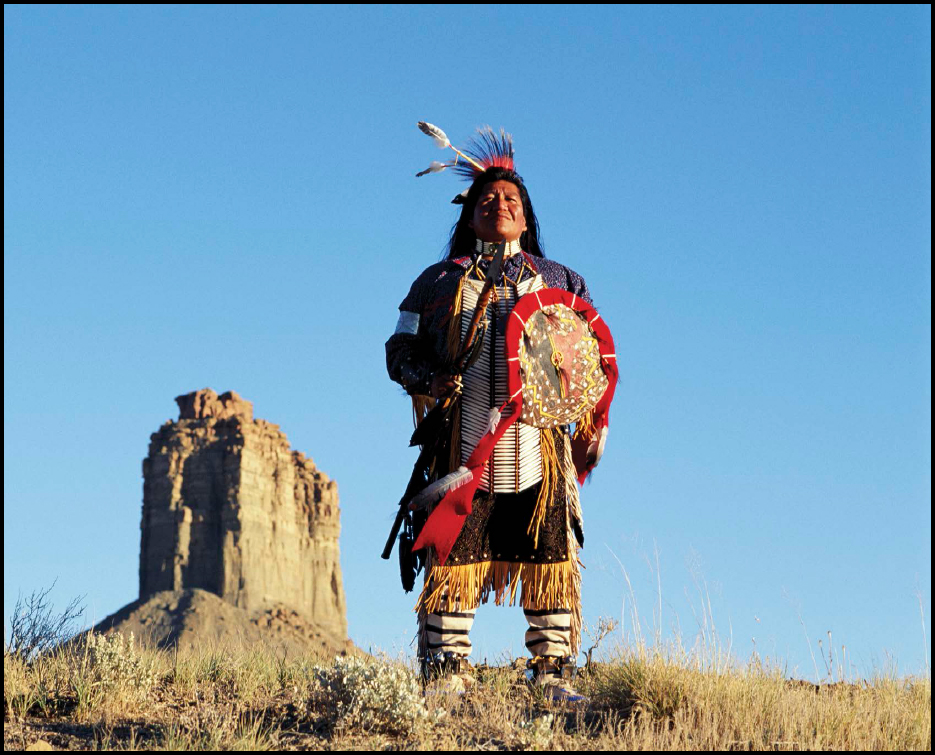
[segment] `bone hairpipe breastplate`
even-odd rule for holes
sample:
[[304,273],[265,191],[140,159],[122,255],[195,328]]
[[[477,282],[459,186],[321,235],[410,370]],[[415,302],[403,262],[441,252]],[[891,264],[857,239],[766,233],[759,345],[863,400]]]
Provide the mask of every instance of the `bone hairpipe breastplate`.
[[[488,428],[491,407],[500,407],[508,397],[504,337],[496,322],[505,323],[518,298],[525,294],[545,287],[540,275],[528,276],[515,287],[502,279],[497,282],[495,299],[488,306],[487,317],[490,324],[484,336],[483,346],[479,357],[463,376],[464,384],[461,401],[461,460],[463,464]],[[486,467],[479,485],[480,489],[497,493],[516,493],[535,485],[542,477],[542,466],[539,429],[517,421],[497,444]],[[462,339],[466,333],[484,283],[469,275],[465,278],[462,296],[461,329]]]

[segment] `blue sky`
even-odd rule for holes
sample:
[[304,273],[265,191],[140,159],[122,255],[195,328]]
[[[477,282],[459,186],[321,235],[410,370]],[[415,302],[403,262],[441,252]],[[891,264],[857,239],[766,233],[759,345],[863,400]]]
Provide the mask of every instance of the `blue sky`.
[[[742,660],[754,650],[784,662],[790,674],[813,677],[818,638],[846,647],[852,674],[868,674],[894,660],[904,674],[924,670],[931,612],[931,39],[930,6],[770,7],[547,7],[5,6],[4,22],[4,615],[8,619],[18,594],[51,585],[56,606],[86,593],[89,619],[100,619],[137,597],[142,461],[152,432],[177,413],[173,397],[197,389],[236,390],[339,484],[343,530],[341,544],[351,637],[363,647],[411,654],[414,595],[403,595],[394,565],[378,558],[413,459],[409,403],[385,373],[383,346],[411,280],[438,257],[457,214],[449,199],[464,187],[451,174],[413,177],[441,154],[414,124],[429,119],[460,145],[483,123],[508,128],[542,228],[546,254],[582,273],[615,337],[622,367],[605,459],[585,490],[584,620],[629,614],[632,596],[649,635],[661,583],[661,633],[692,645],[702,622],[697,582],[707,587],[718,634]],[[521,609],[482,608],[472,634],[477,659],[523,654]]]

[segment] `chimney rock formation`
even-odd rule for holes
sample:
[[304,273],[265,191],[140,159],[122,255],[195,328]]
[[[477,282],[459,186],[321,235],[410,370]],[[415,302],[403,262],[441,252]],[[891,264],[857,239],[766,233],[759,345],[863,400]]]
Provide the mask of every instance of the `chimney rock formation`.
[[275,606],[287,606],[342,642],[347,636],[346,605],[339,560],[338,538],[340,529],[337,485],[300,452],[292,451],[284,433],[274,424],[253,418],[252,404],[230,391],[219,396],[212,390],[206,389],[175,398],[181,410],[178,422],[169,421],[151,436],[148,456],[143,462],[144,491],[141,530],[139,603],[160,592],[199,589],[213,593],[228,603],[251,612],[268,610]]

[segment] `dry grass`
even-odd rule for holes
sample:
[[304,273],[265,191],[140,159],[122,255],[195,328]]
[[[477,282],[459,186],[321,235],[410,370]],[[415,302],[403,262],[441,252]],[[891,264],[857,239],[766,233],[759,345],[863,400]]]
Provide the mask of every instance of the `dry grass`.
[[[315,664],[331,667],[332,660],[313,657],[284,660],[259,648],[220,648],[184,655],[133,646],[98,650],[86,644],[27,661],[7,653],[4,659],[4,749],[22,749],[41,740],[57,748],[121,750],[427,749],[436,750],[495,749],[605,750],[636,749],[721,749],[796,750],[800,749],[931,750],[931,685],[928,679],[876,678],[871,683],[816,685],[784,679],[781,673],[756,663],[741,667],[674,650],[617,651],[581,674],[577,687],[591,697],[591,706],[577,709],[548,703],[525,684],[522,671],[511,666],[479,668],[477,688],[464,698],[427,700],[427,715],[415,717],[408,726],[388,725],[381,710],[374,710],[371,721],[343,718],[333,695],[325,694]],[[394,661],[373,660],[377,664],[404,665]]]

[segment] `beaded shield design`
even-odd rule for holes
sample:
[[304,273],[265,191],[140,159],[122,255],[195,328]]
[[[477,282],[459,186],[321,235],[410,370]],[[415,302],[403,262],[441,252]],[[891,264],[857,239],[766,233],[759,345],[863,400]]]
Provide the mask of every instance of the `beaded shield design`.
[[523,404],[521,420],[525,424],[546,428],[575,423],[594,408],[608,387],[608,379],[602,367],[600,345],[585,316],[563,303],[555,303],[534,311],[526,321],[518,351],[523,390]]

